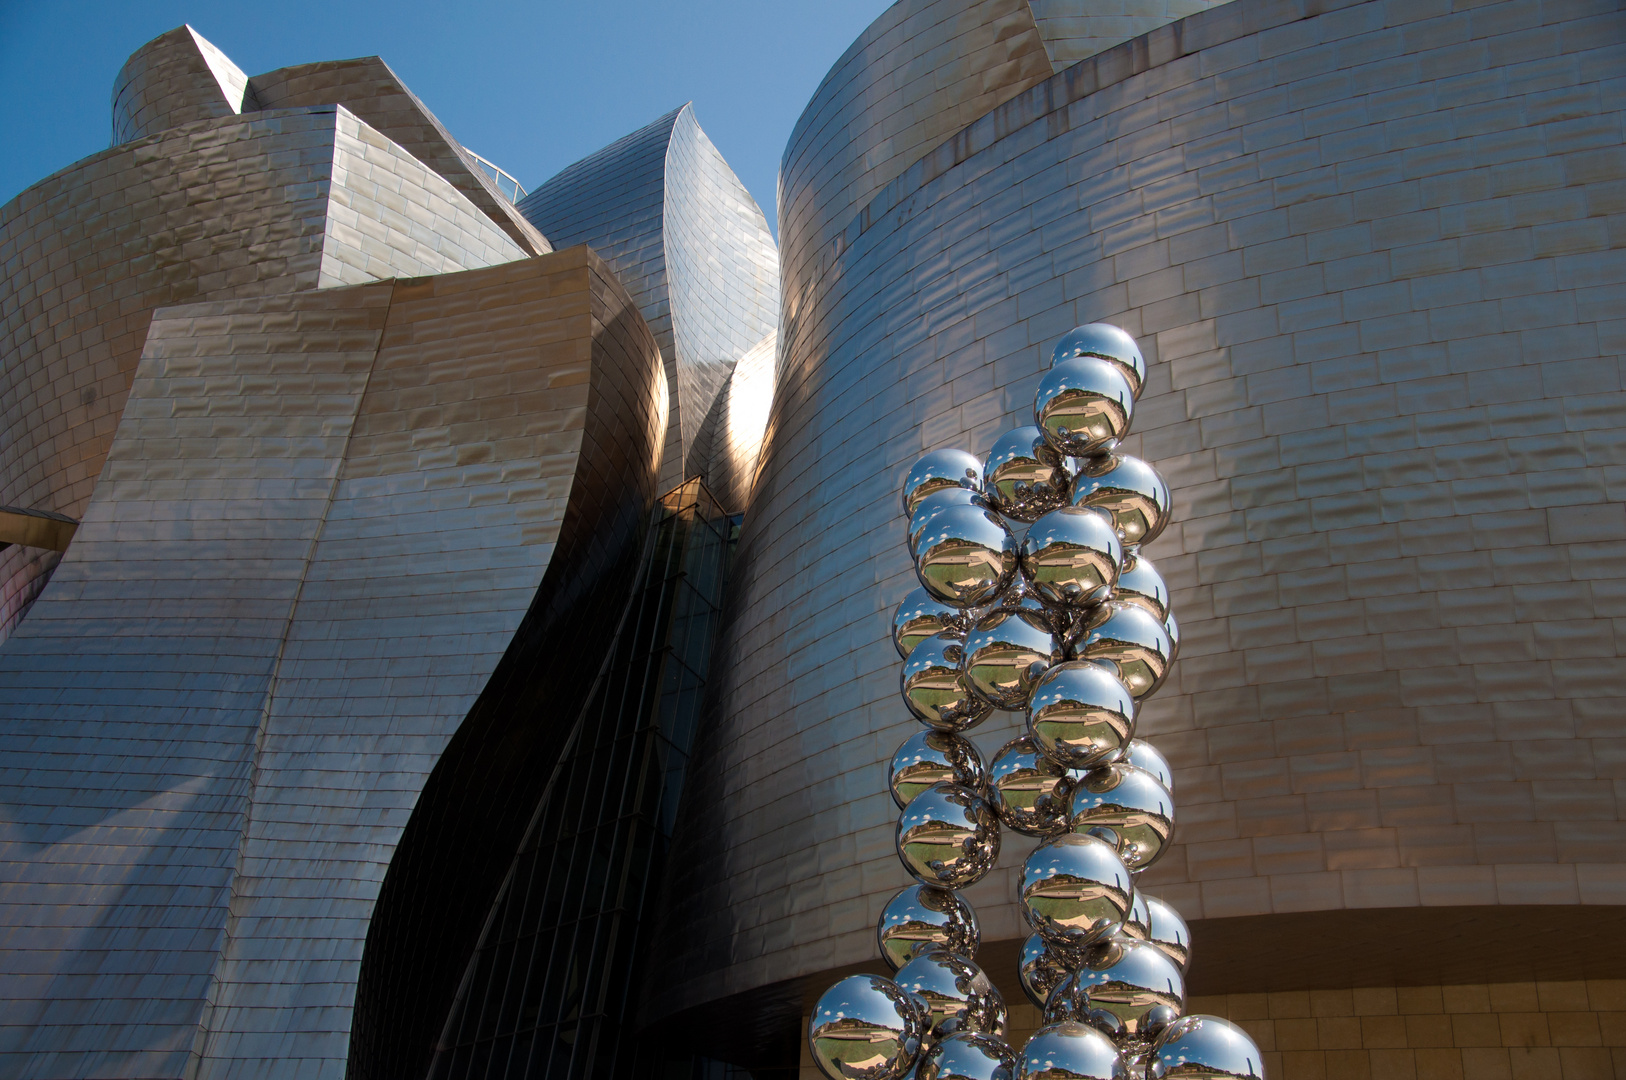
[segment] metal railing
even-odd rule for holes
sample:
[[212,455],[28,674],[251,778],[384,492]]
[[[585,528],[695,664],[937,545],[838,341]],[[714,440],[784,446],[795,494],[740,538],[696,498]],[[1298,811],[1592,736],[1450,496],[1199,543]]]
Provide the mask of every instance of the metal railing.
[[516,203],[527,194],[526,189],[510,174],[492,162],[465,147],[466,151],[476,164],[494,183],[500,193],[511,202]]

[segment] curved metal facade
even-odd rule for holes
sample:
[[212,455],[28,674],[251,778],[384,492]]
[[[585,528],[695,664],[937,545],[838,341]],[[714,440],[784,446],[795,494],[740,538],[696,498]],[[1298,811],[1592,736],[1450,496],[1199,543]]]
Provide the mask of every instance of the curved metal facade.
[[[1176,765],[1181,843],[1146,883],[1196,923],[1198,991],[1484,980],[1526,970],[1566,978],[1617,963],[1626,878],[1619,715],[1626,684],[1615,628],[1626,527],[1619,487],[1622,340],[1614,311],[1626,270],[1618,81],[1626,20],[1614,5],[1315,3],[1233,0],[1100,54],[1021,91],[922,157],[837,224],[826,213],[858,192],[836,126],[814,139],[843,65],[859,63],[870,34],[842,60],[791,140],[782,188],[786,309],[778,391],[721,647],[726,672],[679,836],[681,878],[656,1015],[715,1001],[797,1015],[801,978],[872,961],[875,919],[905,877],[894,862],[886,761],[913,726],[899,703],[888,616],[915,579],[901,550],[896,490],[921,451],[954,444],[979,453],[1022,417],[1049,345],[1074,324],[1100,320],[1128,328],[1154,361],[1128,450],[1158,464],[1175,490],[1177,523],[1149,552],[1173,586],[1185,636],[1174,682],[1146,706],[1142,726]],[[995,955],[1021,936],[1012,883],[1024,846],[1009,844],[996,872],[969,891]],[[975,734],[988,750],[1016,733],[1017,715],[999,713]],[[1344,948],[1365,927],[1397,948]],[[1532,936],[1532,905],[1566,929]],[[1257,934],[1284,935],[1262,956]]]
[[737,361],[776,331],[779,313],[779,253],[759,208],[699,126],[687,104],[560,172],[520,202],[522,212],[557,243],[588,243],[602,253],[636,299],[662,350],[672,391],[672,423],[661,478],[664,491],[692,475],[704,477],[721,498],[740,485],[724,472],[734,459],[714,461],[710,452],[718,402]]

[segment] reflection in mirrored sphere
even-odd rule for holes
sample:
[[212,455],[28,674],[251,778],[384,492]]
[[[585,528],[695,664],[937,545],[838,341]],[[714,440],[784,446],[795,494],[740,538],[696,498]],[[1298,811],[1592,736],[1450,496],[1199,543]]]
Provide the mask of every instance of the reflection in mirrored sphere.
[[1237,1026],[1215,1016],[1197,1015],[1183,1018],[1172,1023],[1154,1043],[1150,1054],[1148,1074],[1151,1080],[1264,1080],[1262,1056],[1251,1038]]
[[993,868],[999,854],[1000,836],[997,819],[991,806],[973,790],[941,782],[916,795],[899,817],[896,835],[896,850],[906,870],[923,884],[944,888],[961,888],[981,879]]
[[1060,455],[1080,457],[1111,450],[1128,431],[1133,415],[1135,397],[1129,382],[1115,365],[1097,358],[1080,356],[1057,362],[1042,378],[1036,391],[1034,411],[1035,422],[1049,446]]
[[1170,663],[1179,657],[1180,631],[1179,625],[1172,612],[1163,618],[1163,626],[1171,644]]
[[1133,337],[1118,327],[1104,323],[1092,323],[1077,327],[1061,338],[1052,353],[1052,365],[1079,356],[1091,356],[1106,360],[1117,367],[1131,386],[1134,396],[1138,398],[1144,384],[1147,369],[1144,358]]
[[922,640],[947,630],[963,633],[965,612],[933,599],[921,588],[916,588],[909,593],[897,608],[893,622],[893,640],[900,656],[906,658]]
[[984,493],[995,510],[1018,521],[1031,522],[1041,515],[1067,503],[1071,492],[1071,474],[1064,457],[1046,442],[1043,434],[1036,426],[1015,428],[999,438],[989,452],[984,471]]
[[1123,748],[1135,730],[1137,706],[1133,695],[1117,676],[1115,668],[1083,661],[1072,661],[1052,666],[1036,684],[1029,698],[1029,732],[1040,752],[1070,769],[1094,765]]
[[1092,1025],[1121,1045],[1152,1040],[1181,1015],[1185,1001],[1184,980],[1178,967],[1154,945],[1117,934],[1089,950],[1084,962],[1049,998],[1045,1014],[1047,1023],[1071,1018]]
[[818,1000],[809,1025],[809,1045],[813,1061],[829,1080],[900,1080],[914,1065],[925,1035],[926,1017],[918,1002],[891,980],[872,975],[853,975],[839,981]]
[[1096,837],[1070,832],[1040,845],[1025,861],[1019,892],[1025,920],[1035,931],[1062,950],[1075,950],[1101,939],[1119,928],[1130,911],[1133,893],[1132,877],[1112,846]]
[[1146,896],[1144,900],[1149,916],[1149,931],[1147,940],[1162,951],[1184,972],[1189,964],[1191,946],[1189,929],[1179,912],[1171,905],[1156,897]]
[[1149,543],[1161,533],[1168,523],[1171,513],[1171,498],[1167,485],[1159,473],[1148,463],[1128,455],[1109,454],[1083,460],[1074,483],[1072,502],[1075,506],[1100,508],[1111,514],[1120,541],[1127,546]]
[[928,453],[917,460],[905,478],[902,494],[904,517],[911,516],[921,500],[934,492],[953,487],[961,487],[980,492],[982,488],[982,463],[972,455],[959,449],[944,449]]
[[1170,612],[1170,594],[1166,582],[1151,561],[1137,551],[1126,550],[1118,577],[1110,599],[1144,608],[1160,620],[1164,619]]
[[1051,991],[1069,976],[1072,969],[1082,963],[1081,958],[1070,953],[1063,953],[1036,933],[1026,938],[1019,959],[1019,980],[1025,995],[1038,1008],[1042,1010]]
[[921,1002],[927,1015],[927,1042],[961,1030],[1002,1036],[1006,1028],[1007,1012],[1002,996],[991,980],[973,961],[945,949],[933,948],[924,951],[900,968],[894,977],[898,986]]
[[992,706],[972,693],[961,669],[964,657],[964,644],[957,632],[945,631],[919,642],[905,662],[902,673],[902,695],[911,713],[923,723],[940,730],[954,732],[966,730],[981,722],[992,710]]
[[917,577],[929,596],[952,606],[964,608],[993,602],[1010,584],[1016,572],[1018,545],[1008,526],[994,513],[975,506],[949,506],[935,514],[919,534],[915,555]]
[[1165,756],[1146,740],[1137,738],[1129,741],[1121,755],[1114,760],[1138,767],[1152,774],[1172,795],[1173,787],[1172,770]]
[[1020,556],[1020,570],[1041,600],[1053,606],[1079,609],[1108,598],[1118,577],[1123,553],[1112,524],[1103,513],[1067,506],[1049,512],[1034,522],[1023,541]]
[[916,1072],[917,1080],[1013,1080],[1017,1054],[999,1037],[978,1032],[956,1032],[937,1041],[922,1056]]
[[1131,909],[1119,931],[1120,934],[1142,941],[1148,940],[1150,932],[1150,915],[1142,889],[1137,886],[1134,895]]
[[1001,748],[989,766],[989,798],[1002,824],[1026,835],[1052,836],[1068,830],[1072,779],[1067,770],[1041,754],[1029,736],[1021,736]]
[[906,532],[907,545],[912,557],[917,556],[920,539],[932,521],[942,512],[951,507],[971,507],[992,512],[992,505],[979,493],[965,488],[953,487],[938,490],[920,501],[914,513],[909,517]]
[[1008,610],[1020,610],[1038,619],[1041,623],[1050,627],[1054,635],[1060,638],[1068,624],[1070,613],[1064,609],[1055,608],[1044,603],[1023,576],[1019,573],[996,603],[997,608]]
[[891,761],[889,785],[894,800],[900,809],[904,809],[917,794],[939,782],[945,782],[980,791],[985,783],[985,769],[975,745],[965,738],[954,734],[933,729],[919,732],[909,737],[896,751]]
[[1063,1021],[1055,1024],[1048,1024],[1036,1031],[1019,1055],[1017,1080],[1126,1080],[1127,1072],[1117,1049],[1108,1037],[1092,1027],[1073,1021]]
[[1070,628],[1067,644],[1070,652],[1077,660],[1103,662],[1111,665],[1134,698],[1138,700],[1156,691],[1161,685],[1172,663],[1172,645],[1161,622],[1142,608],[1110,601],[1102,605],[1087,617],[1079,620]]
[[1048,619],[1017,609],[996,608],[984,615],[967,631],[964,648],[964,673],[972,691],[984,701],[997,708],[1011,710],[1025,709],[1034,684],[1052,664],[1060,662],[1063,654],[1061,644],[1053,637]]
[[878,923],[877,934],[881,955],[895,971],[928,947],[942,947],[974,961],[980,942],[980,931],[973,907],[955,892],[919,884],[908,885],[889,901]]
[[1149,772],[1128,764],[1114,763],[1093,769],[1078,779],[1073,790],[1071,826],[1075,833],[1088,833],[1114,845],[1124,864],[1133,872],[1140,872],[1155,863],[1169,847],[1174,829],[1174,803],[1169,791]]

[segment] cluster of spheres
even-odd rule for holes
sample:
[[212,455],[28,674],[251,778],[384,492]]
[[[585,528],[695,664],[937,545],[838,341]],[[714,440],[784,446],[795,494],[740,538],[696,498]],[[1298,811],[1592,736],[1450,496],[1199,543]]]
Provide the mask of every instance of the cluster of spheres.
[[[1147,370],[1134,338],[1115,326],[1090,323],[1061,339],[1035,396],[1034,421],[997,439],[985,462],[957,449],[931,452],[914,464],[902,490],[908,542],[920,585],[896,610],[893,639],[904,661],[901,696],[923,728],[900,745],[891,763],[890,790],[899,808],[896,854],[914,880],[888,903],[878,925],[878,945],[894,976],[854,975],[840,981],[819,999],[808,1028],[812,1059],[832,1080],[1122,1080],[1133,1077],[1262,1080],[1261,1054],[1244,1032],[1220,1018],[1184,1015],[1188,928],[1173,907],[1137,889],[1137,877],[1169,849],[1174,825],[1172,774],[1163,756],[1135,734],[1140,703],[1164,684],[1180,641],[1165,582],[1139,549],[1162,532],[1171,518],[1169,488],[1152,465],[1119,451]],[[1043,1026],[1019,1049],[1007,1043],[1007,1008],[999,990],[975,962],[981,937],[975,912],[959,892],[995,867],[1004,828],[1040,840],[1024,864],[1018,899],[1030,929],[1020,961],[1021,989],[1043,1013]],[[1027,733],[1001,747],[988,763],[966,734],[997,709],[1026,712]]]

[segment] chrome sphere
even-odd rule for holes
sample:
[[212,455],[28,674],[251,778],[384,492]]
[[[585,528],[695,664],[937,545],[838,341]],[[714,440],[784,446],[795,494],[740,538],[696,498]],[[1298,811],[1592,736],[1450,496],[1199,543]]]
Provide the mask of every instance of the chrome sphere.
[[1029,736],[1022,736],[1008,743],[999,750],[989,767],[989,798],[1002,824],[1023,834],[1035,836],[1055,836],[1068,829],[1072,779],[1067,770],[1042,754]]
[[915,511],[909,518],[906,533],[907,545],[912,558],[917,555],[920,538],[930,524],[942,511],[954,506],[968,506],[983,510],[993,511],[992,504],[979,493],[960,487],[951,487],[938,490],[927,496],[919,502]]
[[946,507],[932,517],[919,536],[915,554],[917,576],[929,596],[955,607],[964,608],[992,602],[1009,587],[1016,573],[1018,545],[1007,525],[993,512],[971,505]]
[[1155,1038],[1181,1015],[1185,1006],[1184,979],[1178,967],[1154,945],[1116,934],[1090,951],[1083,964],[1050,996],[1045,1015],[1047,1023],[1071,1018],[1095,1026],[1121,1046],[1131,1042],[1145,1043]]
[[878,944],[882,957],[894,971],[930,947],[942,947],[974,961],[980,943],[980,930],[973,908],[954,891],[912,883],[903,889],[887,904],[877,925]]
[[1129,429],[1133,414],[1135,397],[1130,383],[1115,365],[1094,357],[1080,356],[1058,362],[1042,378],[1036,393],[1034,411],[1036,425],[1051,448],[1060,455],[1080,457],[1112,450]]
[[963,666],[966,681],[974,693],[993,707],[1008,710],[1024,709],[1034,685],[1049,667],[1063,659],[1063,648],[1052,632],[1048,619],[1017,609],[995,608],[980,618],[966,633]]
[[1101,508],[1111,514],[1119,538],[1126,545],[1148,543],[1159,535],[1170,521],[1171,501],[1169,489],[1160,474],[1148,463],[1128,455],[1109,454],[1083,460],[1073,486],[1072,505]]
[[1174,829],[1174,801],[1168,789],[1146,770],[1122,763],[1112,763],[1089,771],[1074,784],[1071,805],[1071,827],[1074,833],[1087,833],[1114,845],[1124,864],[1132,872],[1140,872],[1155,863],[1169,847]]
[[901,679],[903,697],[911,713],[924,724],[943,731],[956,732],[968,729],[979,723],[992,711],[992,707],[973,694],[961,670],[964,656],[964,643],[955,631],[944,631],[920,642],[910,654],[903,667]]
[[926,1032],[926,1017],[918,1002],[890,979],[872,975],[852,975],[837,982],[817,1001],[809,1025],[809,1045],[814,1062],[829,1080],[900,1080],[914,1066]]
[[979,492],[982,487],[982,463],[972,455],[959,449],[944,449],[927,453],[915,462],[906,477],[902,490],[903,512],[905,517],[912,516],[919,502],[932,493],[949,487],[960,487]]
[[1023,541],[1019,561],[1021,572],[1042,601],[1058,607],[1080,608],[1108,599],[1119,576],[1124,551],[1108,516],[1104,513],[1068,506],[1051,511],[1034,522]]
[[1111,596],[1113,600],[1142,607],[1161,621],[1170,613],[1170,593],[1166,583],[1151,561],[1139,553],[1126,550],[1120,571]]
[[1019,610],[1039,618],[1059,637],[1065,628],[1068,612],[1043,603],[1031,584],[1019,573],[1013,580],[1011,585],[1000,597],[994,606],[1006,610]]
[[1116,760],[1145,770],[1153,775],[1172,795],[1173,787],[1172,770],[1165,756],[1145,739],[1131,739],[1121,754]]
[[1129,1074],[1118,1050],[1107,1036],[1091,1027],[1072,1020],[1043,1026],[1031,1037],[1019,1056],[1017,1080],[1127,1080]]
[[1171,663],[1178,658],[1180,642],[1180,631],[1178,623],[1172,612],[1163,618],[1163,627],[1170,640],[1171,646]]
[[1134,396],[1138,398],[1144,385],[1146,370],[1145,360],[1133,337],[1118,327],[1104,323],[1092,323],[1077,327],[1061,338],[1052,353],[1052,365],[1079,356],[1093,356],[1107,361],[1117,367],[1131,386]]
[[1047,443],[1039,427],[1028,426],[1014,429],[999,438],[989,452],[984,471],[984,493],[995,510],[1018,521],[1031,522],[1041,515],[1067,503],[1071,493],[1071,473],[1064,456]]
[[1148,1062],[1147,1077],[1152,1080],[1264,1080],[1262,1055],[1250,1037],[1235,1025],[1218,1017],[1197,1015],[1182,1018],[1171,1024],[1152,1046]]
[[1131,910],[1119,931],[1121,935],[1143,941],[1148,939],[1150,932],[1150,914],[1142,891],[1137,887],[1134,894]]
[[1035,686],[1029,700],[1029,732],[1040,752],[1070,769],[1093,766],[1125,747],[1134,732],[1138,706],[1132,694],[1117,676],[1115,667],[1083,661],[1071,661],[1050,668]]
[[1077,660],[1102,662],[1111,666],[1136,700],[1144,698],[1160,687],[1172,664],[1173,646],[1162,623],[1142,608],[1110,601],[1075,623],[1069,630],[1067,643],[1069,651]]
[[1130,873],[1111,845],[1093,836],[1069,832],[1040,845],[1026,859],[1019,889],[1024,918],[1035,931],[1062,950],[1075,950],[1106,937],[1120,927],[1130,912],[1134,888]]
[[1000,834],[994,810],[974,790],[940,782],[917,795],[900,815],[896,833],[896,850],[905,869],[923,884],[943,888],[961,888],[981,879],[995,866],[1000,846]]
[[1147,896],[1143,899],[1147,909],[1149,932],[1147,940],[1162,951],[1184,972],[1189,964],[1191,947],[1189,929],[1177,910],[1157,897]]
[[918,732],[905,740],[894,754],[890,765],[889,787],[895,802],[903,810],[917,794],[940,781],[980,791],[986,782],[986,773],[980,756],[974,744],[964,737],[934,729]]
[[1081,956],[1059,950],[1035,932],[1026,939],[1019,960],[1019,980],[1025,995],[1038,1008],[1042,1011],[1052,990],[1068,978],[1072,970],[1082,963]]
[[927,1016],[927,1042],[958,1032],[978,1032],[991,1035],[1004,1035],[1008,1013],[1002,996],[992,981],[973,961],[942,948],[930,948],[910,960],[895,975],[896,985],[919,1001]]
[[976,1032],[956,1032],[937,1041],[923,1054],[916,1070],[916,1080],[1013,1080],[1016,1064],[1016,1054],[999,1036]]
[[899,605],[893,618],[893,641],[900,656],[906,658],[922,640],[947,630],[963,634],[965,612],[934,599],[921,588],[915,588]]

